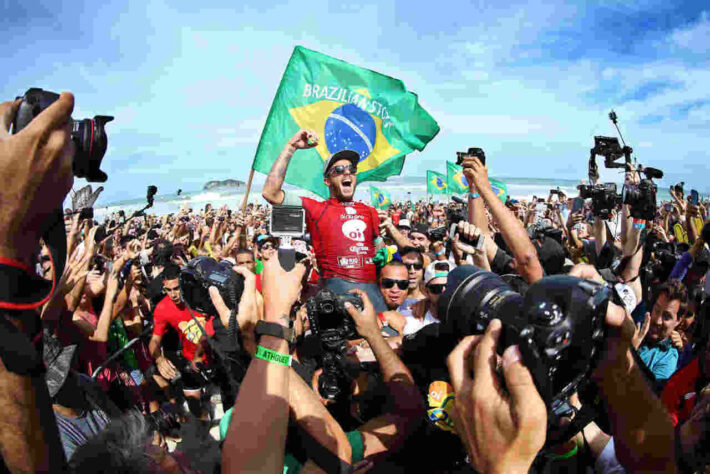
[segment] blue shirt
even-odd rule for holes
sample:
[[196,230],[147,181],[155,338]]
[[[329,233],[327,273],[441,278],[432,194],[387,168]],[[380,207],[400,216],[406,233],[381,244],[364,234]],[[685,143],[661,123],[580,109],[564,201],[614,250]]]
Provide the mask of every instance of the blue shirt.
[[676,371],[679,354],[676,348],[672,346],[670,338],[667,338],[656,344],[651,345],[643,343],[638,349],[638,353],[641,359],[650,370],[658,381],[664,381],[670,378],[672,374]]

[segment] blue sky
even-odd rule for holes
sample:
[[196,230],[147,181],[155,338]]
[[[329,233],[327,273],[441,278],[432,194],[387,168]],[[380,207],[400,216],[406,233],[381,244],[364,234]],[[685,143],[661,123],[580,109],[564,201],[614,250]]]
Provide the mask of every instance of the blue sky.
[[614,135],[606,114],[612,107],[618,112],[623,132],[642,163],[664,169],[667,183],[683,180],[700,190],[710,190],[706,183],[710,145],[710,5],[705,2],[622,1],[518,3],[484,1],[371,3],[285,2],[146,2],[3,1],[0,35],[6,50],[0,63],[7,76],[0,90],[7,100],[34,86],[76,94],[75,117],[111,114],[117,119],[109,125],[109,149],[102,165],[110,177],[99,203],[144,196],[147,184],[157,184],[162,193],[200,189],[208,179],[246,179],[264,121],[282,73],[295,45],[302,45],[403,80],[442,127],[440,133],[422,153],[410,154],[403,173],[423,176],[427,169],[443,170],[455,151],[478,145],[486,150],[491,175],[517,177],[581,178],[585,176],[588,153],[594,134]]

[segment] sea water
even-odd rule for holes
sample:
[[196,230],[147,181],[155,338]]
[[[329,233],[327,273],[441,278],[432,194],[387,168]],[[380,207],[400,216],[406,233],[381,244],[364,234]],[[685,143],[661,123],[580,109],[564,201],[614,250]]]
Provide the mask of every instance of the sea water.
[[[156,194],[154,205],[147,213],[159,215],[178,212],[183,206],[196,212],[202,209],[209,203],[216,209],[226,205],[234,211],[240,207],[244,197],[245,187],[238,188],[217,188],[206,191],[202,190],[187,192],[182,192],[180,196],[176,194]],[[408,201],[430,200],[434,202],[445,202],[451,198],[446,195],[427,195],[425,178],[405,177],[398,177],[385,182],[362,182],[357,185],[355,199],[370,204],[370,184],[387,191],[395,202]],[[510,198],[530,200],[534,197],[547,198],[551,189],[560,189],[569,197],[577,197],[579,180],[570,180],[535,178],[495,178],[505,182]],[[99,220],[112,213],[122,209],[128,214],[143,207],[145,203],[145,198],[118,201],[104,204],[100,199],[95,208],[95,218]],[[267,204],[261,195],[262,185],[253,185],[247,202],[259,204]],[[660,185],[657,197],[659,201],[671,200],[668,190]],[[318,197],[307,191],[285,185],[290,191],[302,196]],[[617,183],[618,192],[621,192],[621,185]]]

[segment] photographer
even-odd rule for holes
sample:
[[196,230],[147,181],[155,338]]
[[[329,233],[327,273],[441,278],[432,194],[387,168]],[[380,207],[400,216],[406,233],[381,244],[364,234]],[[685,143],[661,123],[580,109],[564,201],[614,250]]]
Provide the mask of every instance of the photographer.
[[360,160],[359,154],[351,150],[341,150],[327,159],[323,171],[324,184],[330,189],[330,198],[322,203],[309,198],[301,197],[285,192],[282,187],[290,160],[296,150],[316,147],[319,139],[313,132],[302,130],[291,138],[275,161],[264,185],[262,196],[273,205],[290,205],[303,206],[306,212],[306,226],[311,236],[317,262],[325,286],[340,294],[356,287],[367,292],[379,312],[386,309],[376,283],[376,268],[372,260],[381,241],[378,234],[380,221],[375,209],[362,203],[353,201],[357,180],[357,166]]
[[[72,185],[72,160],[75,146],[71,139],[71,115],[74,105],[74,97],[69,93],[63,93],[58,100],[44,110],[18,133],[10,135],[9,131],[20,104],[20,100],[0,103],[0,181],[4,182],[0,189],[0,270],[6,283],[2,286],[5,291],[14,288],[11,294],[5,293],[0,301],[0,318],[2,339],[0,355],[0,451],[4,467],[12,472],[45,472],[64,467],[64,456],[43,376],[44,370],[33,343],[40,330],[32,297],[48,293],[49,287],[37,277],[31,274],[32,255],[38,247],[43,222],[60,206]],[[55,273],[52,278],[56,284],[61,276]],[[33,199],[41,193],[42,199]]]

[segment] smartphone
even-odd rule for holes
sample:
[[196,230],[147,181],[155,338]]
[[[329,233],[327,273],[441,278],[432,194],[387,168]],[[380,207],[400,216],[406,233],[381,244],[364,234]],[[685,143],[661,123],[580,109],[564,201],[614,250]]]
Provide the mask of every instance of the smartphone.
[[584,205],[584,201],[583,199],[578,197],[573,200],[572,210],[571,211],[573,214],[578,212],[582,209]]
[[670,212],[672,208],[672,205],[670,203],[666,203],[665,202],[664,207],[665,210]]
[[697,206],[699,203],[699,195],[698,191],[693,189],[690,193],[690,204],[695,205]]

